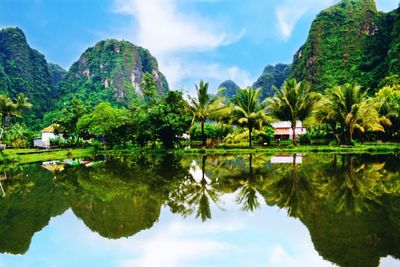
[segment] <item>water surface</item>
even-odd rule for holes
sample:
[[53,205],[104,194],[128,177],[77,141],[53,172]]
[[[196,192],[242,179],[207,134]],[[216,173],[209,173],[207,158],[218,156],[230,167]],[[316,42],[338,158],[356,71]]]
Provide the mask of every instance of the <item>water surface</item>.
[[271,156],[255,154],[238,156],[201,156],[149,155],[91,159],[78,166],[71,166],[70,162],[55,164],[38,164],[19,166],[3,166],[0,177],[4,195],[0,200],[0,254],[0,266],[131,266],[146,267],[293,266],[316,266],[387,267],[400,266],[400,157],[396,155],[281,155]]

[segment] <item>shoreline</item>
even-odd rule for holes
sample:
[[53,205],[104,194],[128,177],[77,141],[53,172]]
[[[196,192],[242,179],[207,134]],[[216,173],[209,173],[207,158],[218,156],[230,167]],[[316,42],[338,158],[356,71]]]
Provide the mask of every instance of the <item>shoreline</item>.
[[196,148],[169,150],[161,149],[146,149],[140,148],[105,150],[95,150],[91,148],[65,149],[44,150],[32,149],[10,149],[0,152],[0,164],[24,164],[54,160],[60,160],[70,158],[79,158],[100,155],[136,155],[146,153],[150,154],[155,153],[174,153],[178,155],[229,155],[252,154],[266,154],[270,155],[282,153],[298,153],[347,154],[387,154],[400,153],[400,144],[394,143],[389,144],[369,144],[357,145],[353,147],[316,146],[281,147],[270,147],[242,148]]

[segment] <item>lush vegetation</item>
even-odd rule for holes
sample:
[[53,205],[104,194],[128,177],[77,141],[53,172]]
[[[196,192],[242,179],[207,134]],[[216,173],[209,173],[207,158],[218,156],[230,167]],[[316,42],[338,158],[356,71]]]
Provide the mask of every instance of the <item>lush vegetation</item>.
[[313,22],[307,41],[299,50],[294,57],[292,72],[293,77],[310,82],[313,88],[320,92],[334,85],[341,85],[345,83],[356,83],[366,88],[371,88],[370,94],[378,88],[379,83],[387,77],[398,74],[399,29],[398,10],[386,14],[377,11],[374,0],[355,1],[351,0],[344,0],[321,12]]
[[320,98],[319,94],[311,91],[309,84],[304,82],[298,82],[294,79],[286,81],[280,89],[276,88],[276,93],[274,97],[266,100],[268,104],[267,111],[273,118],[282,121],[289,121],[291,126],[293,143],[296,146],[296,133],[297,121],[304,121],[310,116],[316,104]]
[[261,88],[260,98],[263,99],[273,96],[275,93],[274,87],[281,87],[286,80],[290,77],[291,71],[291,65],[283,64],[276,64],[275,66],[271,65],[267,65],[264,69],[261,75],[253,85],[254,88]]
[[19,93],[23,93],[27,97],[33,105],[32,109],[25,114],[24,118],[24,122],[34,128],[42,119],[45,113],[54,108],[55,99],[59,96],[54,85],[58,83],[56,79],[52,81],[48,66],[44,56],[37,51],[29,47],[24,33],[18,28],[5,28],[0,31],[0,94],[6,95],[12,98],[17,98]]
[[[314,21],[307,41],[295,56],[293,65],[279,64],[275,66],[268,65],[253,87],[241,89],[232,81],[225,81],[215,95],[210,94],[209,83],[202,81],[195,87],[196,94],[185,99],[181,92],[170,91],[166,79],[158,69],[157,61],[147,50],[125,41],[105,40],[86,50],[67,72],[57,65],[46,62],[45,57],[29,47],[24,33],[19,28],[7,28],[0,31],[0,107],[1,123],[4,133],[2,142],[15,147],[28,147],[32,145],[32,136],[39,135],[39,130],[52,124],[57,125],[56,133],[64,133],[65,139],[52,140],[52,145],[63,148],[92,146],[107,148],[147,146],[153,147],[176,148],[184,141],[192,146],[213,147],[236,147],[270,145],[289,146],[288,141],[275,142],[271,123],[278,121],[289,121],[292,127],[293,145],[313,145],[342,144],[351,145],[358,142],[375,141],[398,142],[400,138],[399,91],[398,57],[400,20],[398,10],[386,14],[377,11],[373,0],[363,1],[345,0],[323,11]],[[299,120],[307,127],[308,133],[297,137],[295,129]],[[298,79],[287,79],[291,76]]]

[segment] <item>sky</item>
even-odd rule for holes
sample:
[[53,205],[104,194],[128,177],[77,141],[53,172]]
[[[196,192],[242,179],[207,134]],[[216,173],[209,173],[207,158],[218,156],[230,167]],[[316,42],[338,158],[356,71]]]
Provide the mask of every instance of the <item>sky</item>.
[[[230,79],[239,84],[242,88],[251,85],[260,75],[267,64],[290,63],[295,52],[305,41],[312,21],[321,10],[339,1],[336,0],[157,0],[0,0],[0,27],[17,26],[24,31],[31,46],[45,55],[48,61],[58,64],[68,70],[72,63],[76,61],[83,52],[100,40],[112,38],[127,40],[148,49],[157,58],[160,69],[166,76],[171,88],[191,91],[200,78],[209,82],[213,91],[222,81]],[[378,9],[385,12],[395,9],[399,5],[399,0],[376,0]]]

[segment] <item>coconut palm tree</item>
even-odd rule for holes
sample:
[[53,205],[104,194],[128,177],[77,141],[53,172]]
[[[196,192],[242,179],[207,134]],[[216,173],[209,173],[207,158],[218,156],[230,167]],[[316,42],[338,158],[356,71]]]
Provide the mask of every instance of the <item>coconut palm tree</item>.
[[240,125],[244,125],[248,128],[249,134],[249,141],[250,149],[252,146],[252,131],[256,128],[261,129],[263,123],[267,121],[268,118],[266,114],[264,105],[260,102],[259,97],[260,99],[261,88],[256,90],[251,87],[246,88],[248,89],[239,89],[236,95],[232,98],[233,108],[233,114],[235,119]]
[[211,96],[208,91],[209,85],[208,83],[201,80],[199,85],[195,85],[197,94],[196,98],[189,98],[189,107],[190,111],[193,115],[192,124],[197,120],[200,120],[201,125],[202,142],[204,147],[206,144],[206,140],[204,132],[204,126],[207,119],[214,119],[220,117],[229,113],[230,107],[224,104],[224,98],[219,95],[224,91],[220,90],[215,95]]
[[[366,90],[363,91],[360,86],[356,85],[346,84],[342,86],[337,86],[327,91],[327,97],[321,100],[315,112],[314,117],[320,122],[327,123],[336,135],[339,129],[342,133],[342,135],[337,137],[344,143],[347,141],[350,145],[353,141],[353,135],[356,129],[363,133],[367,131],[384,131],[382,124],[390,124],[390,121],[384,117],[380,116],[377,110],[379,106],[378,102],[374,102],[368,99]],[[343,135],[347,133],[347,137]]]
[[32,108],[32,104],[30,103],[28,98],[22,93],[19,93],[17,96],[16,100],[15,98],[16,103],[16,107],[19,113],[19,115],[22,119],[22,114],[24,109],[28,109]]
[[6,126],[7,118],[12,116],[16,116],[17,115],[16,111],[17,109],[17,105],[15,104],[14,103],[11,98],[5,95],[0,95],[0,113],[2,117],[1,126],[3,128]]
[[290,79],[283,84],[281,88],[274,87],[276,92],[275,96],[266,100],[268,104],[267,109],[267,113],[277,120],[285,121],[289,121],[291,125],[293,137],[293,144],[296,145],[296,124],[298,120],[302,121],[308,118],[311,114],[316,104],[320,98],[319,94],[311,91],[309,84],[304,82],[297,82],[296,79]]

